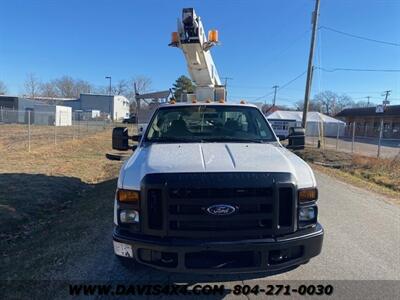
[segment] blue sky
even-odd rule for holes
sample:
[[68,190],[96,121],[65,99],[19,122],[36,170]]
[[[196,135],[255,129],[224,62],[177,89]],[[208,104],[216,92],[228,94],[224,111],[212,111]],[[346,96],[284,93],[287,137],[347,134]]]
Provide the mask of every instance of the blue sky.
[[[213,57],[221,77],[232,77],[228,84],[228,92],[232,100],[243,99],[271,102],[272,95],[264,96],[271,93],[273,84],[283,85],[306,70],[311,31],[311,15],[315,0],[205,1],[185,1],[73,0],[43,1],[0,0],[0,78],[7,86],[10,93],[22,93],[26,74],[32,72],[45,81],[64,75],[84,79],[96,85],[107,85],[104,75],[112,75],[113,81],[144,75],[152,78],[152,90],[169,88],[178,76],[187,73],[185,61],[181,52],[177,49],[168,47],[171,32],[176,30],[176,19],[180,16],[182,7],[194,7],[201,17],[207,30],[217,28],[222,44],[212,49]],[[321,0],[320,25],[355,34],[389,42],[400,43],[400,0]],[[400,69],[400,47],[385,45],[347,37],[320,28],[314,64],[326,68]],[[381,93],[388,89],[392,90],[392,104],[400,104],[400,73],[360,72],[325,72],[316,70],[314,74],[313,94],[326,89],[347,94],[356,100],[365,100],[365,96],[371,96],[374,103],[382,100]],[[290,105],[304,97],[305,75],[278,92],[278,104]]]

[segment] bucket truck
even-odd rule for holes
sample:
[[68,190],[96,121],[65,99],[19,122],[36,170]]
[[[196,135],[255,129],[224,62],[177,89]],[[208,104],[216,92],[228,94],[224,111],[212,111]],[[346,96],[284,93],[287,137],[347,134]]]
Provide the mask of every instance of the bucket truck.
[[[178,30],[171,45],[182,49],[186,58],[190,74],[196,85],[195,94],[187,94],[189,103],[164,102],[155,110],[146,128],[137,135],[128,135],[128,127],[117,127],[113,129],[112,144],[114,150],[130,153],[120,171],[114,201],[114,221],[113,240],[114,252],[122,266],[132,267],[134,261],[160,270],[177,272],[214,274],[219,273],[249,273],[260,272],[261,276],[286,272],[306,263],[321,252],[324,232],[318,220],[318,189],[312,169],[300,158],[282,146],[262,112],[254,105],[243,103],[228,103],[219,100],[225,96],[209,50],[218,41],[215,30],[206,40],[201,22],[192,9],[184,9],[182,21],[178,23]],[[299,142],[304,146],[304,136],[297,136]],[[130,145],[130,140],[138,143]]]

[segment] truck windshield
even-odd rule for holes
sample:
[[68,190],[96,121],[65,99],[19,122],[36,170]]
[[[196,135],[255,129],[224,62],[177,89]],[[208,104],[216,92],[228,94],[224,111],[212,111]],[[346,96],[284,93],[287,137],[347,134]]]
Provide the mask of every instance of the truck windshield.
[[232,106],[226,105],[216,106],[198,105],[196,106],[175,106],[163,107],[159,109],[149,125],[145,138],[146,142],[248,142],[260,143],[277,141],[270,127],[261,113],[258,109],[247,106]]

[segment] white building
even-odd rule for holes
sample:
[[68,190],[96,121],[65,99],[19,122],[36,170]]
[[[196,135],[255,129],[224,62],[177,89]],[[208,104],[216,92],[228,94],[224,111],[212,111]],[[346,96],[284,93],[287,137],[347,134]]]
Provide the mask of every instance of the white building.
[[45,125],[66,126],[72,126],[72,108],[64,106],[57,105],[35,104],[33,108],[33,113],[31,117],[31,123],[38,125]]
[[[306,136],[317,136],[322,135],[328,137],[335,137],[339,134],[340,137],[344,134],[345,122],[339,120],[323,114],[318,112],[308,112],[307,116],[306,131]],[[289,111],[277,110],[266,117],[274,129],[277,136],[287,136],[290,127],[301,127],[303,112],[301,111]]]
[[[112,95],[90,94],[81,94],[79,100],[79,108],[73,108],[75,109],[79,109],[85,112],[91,112],[95,110],[108,114],[113,120],[121,120],[125,118],[129,117],[129,100],[125,97],[121,95]],[[64,101],[64,105],[68,105],[68,103]]]

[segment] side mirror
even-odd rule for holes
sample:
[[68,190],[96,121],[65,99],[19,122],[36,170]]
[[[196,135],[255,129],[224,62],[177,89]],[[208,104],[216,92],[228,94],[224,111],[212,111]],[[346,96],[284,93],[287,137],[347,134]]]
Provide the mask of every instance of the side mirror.
[[116,150],[125,151],[129,150],[130,149],[129,144],[128,128],[124,127],[117,127],[113,129],[112,136],[112,148]]
[[292,127],[290,128],[289,129],[289,134],[288,139],[289,141],[287,147],[289,149],[304,149],[305,145],[305,129],[301,127]]
[[138,141],[139,142],[141,140],[142,136],[141,134],[137,134],[139,135],[135,135],[131,136],[131,139],[134,141]]
[[288,137],[286,136],[279,136],[278,135],[279,141],[283,141],[288,139]]

